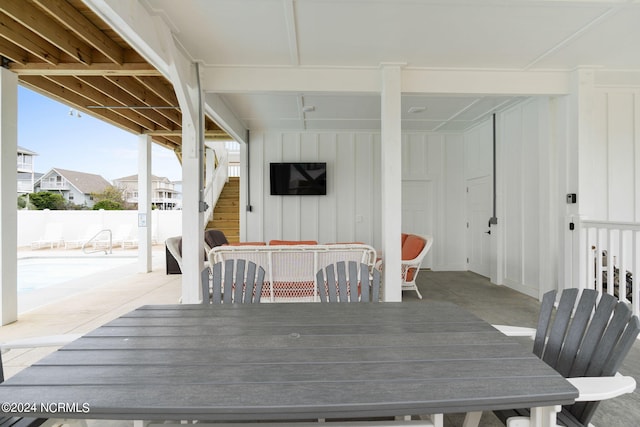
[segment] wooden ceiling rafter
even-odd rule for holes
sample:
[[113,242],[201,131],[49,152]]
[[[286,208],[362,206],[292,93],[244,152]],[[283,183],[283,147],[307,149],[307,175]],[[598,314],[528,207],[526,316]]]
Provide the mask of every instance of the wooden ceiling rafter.
[[106,76],[104,77],[128,93],[139,102],[149,107],[164,107],[153,110],[157,113],[163,116],[172,123],[170,130],[174,130],[181,127],[182,117],[178,109],[169,109],[177,104],[171,105],[167,103],[153,92],[149,90],[137,80],[130,76]]
[[[21,83],[39,93],[52,98],[88,115],[98,118],[129,132],[151,135],[154,142],[174,151],[177,157],[181,158],[182,134],[182,115],[174,89],[168,80],[150,64],[80,0],[1,0],[0,5],[0,53],[2,64],[17,74]],[[211,118],[205,117],[206,138],[224,139],[229,137]]]
[[43,11],[37,7],[32,3],[22,0],[3,0],[2,3],[3,12],[32,32],[37,34],[42,38],[79,62],[90,65],[92,60],[91,49],[89,45],[79,39],[70,31],[59,24]]
[[28,31],[15,20],[3,13],[0,13],[0,36],[37,58],[49,64],[56,65],[60,63],[61,51],[55,46],[37,34]]
[[70,6],[69,3],[63,0],[34,0],[39,7],[46,11],[55,19],[68,28],[74,33],[76,37],[80,38],[115,63],[121,65],[124,63],[124,49],[113,40],[107,36],[95,25],[77,10]]

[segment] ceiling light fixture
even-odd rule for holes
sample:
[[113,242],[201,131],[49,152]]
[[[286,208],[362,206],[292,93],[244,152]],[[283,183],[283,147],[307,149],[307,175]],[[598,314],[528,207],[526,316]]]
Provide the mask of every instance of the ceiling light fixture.
[[310,112],[315,111],[315,106],[306,106],[302,107],[302,113],[306,113]]
[[414,114],[421,113],[427,110],[427,108],[425,107],[411,107],[408,109],[408,113]]

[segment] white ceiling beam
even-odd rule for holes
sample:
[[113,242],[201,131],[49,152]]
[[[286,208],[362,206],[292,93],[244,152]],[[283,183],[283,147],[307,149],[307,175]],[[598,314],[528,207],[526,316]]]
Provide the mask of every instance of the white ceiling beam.
[[202,82],[204,91],[220,93],[279,92],[295,92],[306,91],[329,92],[380,92],[380,72],[378,68],[360,69],[335,68],[263,67],[205,67]]
[[[357,93],[380,93],[380,68],[260,67],[205,67],[202,77],[202,85],[205,92],[226,93],[272,92],[334,92]],[[461,70],[440,70],[403,68],[402,73],[402,93],[429,94],[461,94],[530,96],[535,95],[561,95],[568,94],[568,73],[563,71]]]
[[217,123],[221,126],[223,130],[235,140],[238,142],[248,143],[248,131],[245,125],[224,102],[219,95],[212,93],[207,93],[205,96],[205,112]]
[[403,93],[448,94],[506,95],[518,96],[523,95],[527,96],[534,95],[563,95],[569,93],[568,80],[569,73],[561,71],[556,72],[496,70],[432,70],[403,68]]
[[122,37],[140,54],[166,77],[170,77],[169,63],[171,59],[166,44],[167,37],[164,33],[169,32],[169,28],[160,17],[152,16],[138,1],[109,0],[83,0],[86,5]]
[[291,62],[291,65],[298,66],[300,62],[299,59],[299,52],[297,38],[297,28],[294,4],[293,0],[282,0],[285,14],[285,20],[288,39]]

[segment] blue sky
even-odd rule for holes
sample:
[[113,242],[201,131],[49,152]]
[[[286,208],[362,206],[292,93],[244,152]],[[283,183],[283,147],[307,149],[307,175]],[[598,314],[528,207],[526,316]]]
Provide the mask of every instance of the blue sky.
[[[36,172],[45,173],[54,167],[82,172],[99,174],[109,181],[122,177],[137,174],[138,160],[138,136],[82,113],[80,118],[69,115],[70,107],[20,86],[18,94],[18,146],[37,152],[34,162]],[[181,168],[174,152],[152,143],[152,174],[160,176],[164,176],[174,181],[181,180]]]

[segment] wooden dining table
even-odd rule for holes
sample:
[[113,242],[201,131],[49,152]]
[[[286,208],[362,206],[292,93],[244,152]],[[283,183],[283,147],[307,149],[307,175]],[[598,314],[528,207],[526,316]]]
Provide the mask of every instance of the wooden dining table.
[[531,349],[505,335],[466,310],[451,303],[425,300],[421,302],[336,304],[310,303],[200,305],[144,305],[73,341],[0,384],[0,398],[4,412],[20,415],[66,418],[149,420],[290,421],[339,418],[350,419],[477,411],[522,407],[539,408],[537,425],[547,427],[558,405],[573,403],[579,392],[565,379],[531,353]]

